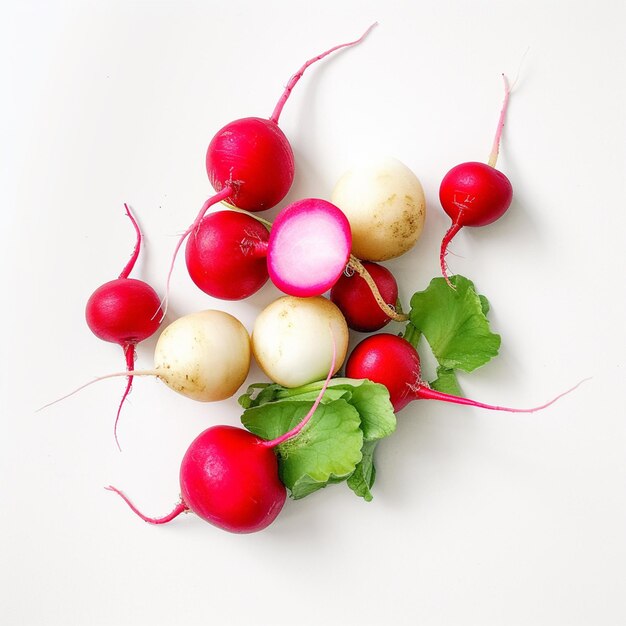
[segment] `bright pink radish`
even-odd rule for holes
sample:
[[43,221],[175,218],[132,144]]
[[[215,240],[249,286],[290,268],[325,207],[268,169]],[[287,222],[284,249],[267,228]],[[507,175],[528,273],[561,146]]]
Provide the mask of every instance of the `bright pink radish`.
[[286,490],[279,477],[277,459],[274,449],[281,444],[297,436],[307,424],[317,408],[334,370],[335,362],[334,358],[325,382],[316,400],[308,413],[292,430],[273,440],[264,440],[243,429],[229,426],[214,426],[201,433],[192,443],[185,454],[180,469],[181,499],[170,513],[160,518],[148,517],[141,513],[122,492],[111,486],[107,488],[118,493],[141,519],[151,524],[162,524],[170,521],[185,511],[192,511],[204,520],[222,529],[236,533],[248,533],[260,531],[273,522],[283,507],[286,497]]
[[448,278],[447,268],[445,259],[449,243],[463,226],[483,226],[494,222],[506,212],[512,201],[512,187],[508,178],[501,172],[495,169],[504,122],[509,99],[510,91],[506,77],[503,76],[505,85],[505,96],[492,149],[488,163],[474,162],[463,163],[452,168],[442,180],[439,194],[442,207],[452,220],[452,224],[442,240],[440,255],[441,271],[447,282],[452,286]]
[[[383,328],[391,319],[381,308],[375,298],[370,287],[364,279],[357,273],[351,271],[342,275],[332,288],[330,294],[331,301],[337,305],[342,312],[349,327],[354,330],[362,332],[371,332]],[[385,303],[391,307],[395,307],[398,297],[398,286],[393,274],[386,268],[381,265],[371,262],[362,262],[363,267],[370,275],[377,287]]]
[[218,202],[225,201],[236,207],[250,211],[261,211],[273,207],[285,197],[292,184],[295,170],[293,152],[287,138],[278,126],[279,117],[286,102],[294,87],[309,66],[337,50],[360,43],[374,26],[374,23],[358,40],[335,46],[309,60],[292,76],[269,119],[254,117],[240,119],[228,124],[219,131],[210,142],[206,157],[206,166],[209,179],[217,193],[204,203],[194,221],[180,238],[174,252],[167,280],[165,302],[167,303],[170,279],[177,254],[185,238],[199,226],[200,222],[210,207]]
[[534,408],[520,409],[491,405],[433,390],[421,379],[420,359],[416,349],[406,340],[395,335],[383,333],[366,338],[355,347],[347,361],[345,371],[346,377],[358,379],[367,379],[384,385],[390,393],[390,399],[397,413],[413,400],[422,399],[430,399],[500,411],[526,413],[538,411],[550,405],[565,394],[561,394],[549,402]]
[[[141,243],[141,232],[126,203],[125,206],[126,212],[136,231],[136,244],[131,258],[118,278],[102,285],[91,295],[86,306],[86,320],[89,327],[96,336],[103,340],[121,345],[125,355],[127,371],[134,371],[135,345],[148,338],[158,329],[160,322],[160,300],[154,289],[142,281],[128,277],[134,266],[139,255]],[[117,426],[122,406],[131,389],[133,376],[129,375],[127,379],[127,385],[118,408],[114,427],[115,437],[117,442]]]
[[246,298],[260,289],[268,279],[266,252],[269,233],[266,227],[253,217],[236,211],[218,211],[204,217],[197,229],[187,240],[186,253],[186,262],[190,277],[199,288],[209,295],[220,299],[235,300]]
[[351,250],[351,233],[349,223],[345,215],[334,205],[322,199],[305,199],[296,202],[283,209],[272,225],[267,252],[267,262],[270,278],[275,285],[288,295],[304,297],[320,295],[332,287],[346,267]]

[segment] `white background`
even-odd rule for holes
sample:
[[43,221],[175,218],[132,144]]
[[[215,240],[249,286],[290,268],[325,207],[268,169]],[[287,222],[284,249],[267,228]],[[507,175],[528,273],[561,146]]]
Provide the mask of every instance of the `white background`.
[[[13,625],[233,624],[614,625],[626,623],[626,465],[624,247],[626,180],[625,4],[620,1],[446,1],[201,2],[2,2],[0,14],[0,236],[3,327],[0,432],[0,622]],[[470,276],[492,303],[492,327],[504,337],[499,359],[461,380],[466,394],[487,402],[526,406],[542,402],[588,375],[594,378],[544,413],[514,416],[418,401],[399,415],[398,432],[379,447],[375,500],[365,504],[341,484],[288,504],[274,525],[258,535],[230,535],[187,515],[164,527],[146,526],[103,486],[111,483],[125,489],[145,512],[159,516],[169,511],[178,498],[178,464],[190,440],[213,423],[239,423],[236,399],[205,406],[178,396],[156,380],[137,380],[118,429],[124,452],[115,448],[111,427],[124,380],[107,381],[41,413],[36,408],[98,374],[123,369],[122,350],[94,339],[84,323],[84,304],[95,287],[119,274],[135,242],[121,203],[132,204],[146,236],[135,275],[162,290],[173,243],[211,191],[204,169],[205,150],[212,135],[228,121],[250,115],[269,116],[289,77],[307,58],[358,35],[375,19],[380,24],[362,45],[340,53],[307,71],[283,111],[280,124],[292,143],[298,164],[295,183],[286,201],[308,196],[328,197],[337,178],[364,154],[397,156],[414,170],[424,184],[428,207],[427,226],[416,249],[387,265],[397,274],[404,304],[437,273],[438,245],[448,223],[437,202],[438,183],[448,169],[461,161],[487,159],[502,98],[501,72],[520,75],[511,102],[498,165],[513,182],[515,198],[508,215],[487,228],[461,231],[449,257],[452,270]],[[270,285],[244,303],[215,302],[193,287],[180,258],[173,280],[171,317],[211,306],[237,314],[250,330],[257,312],[279,294]],[[150,367],[154,338],[139,347],[138,365]]]

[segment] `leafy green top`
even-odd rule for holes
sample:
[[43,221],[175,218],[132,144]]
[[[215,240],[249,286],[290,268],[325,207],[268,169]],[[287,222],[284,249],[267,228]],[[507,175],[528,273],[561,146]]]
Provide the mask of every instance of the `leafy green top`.
[[[396,421],[386,388],[370,381],[339,378],[331,381],[316,412],[299,436],[278,446],[280,477],[289,490],[292,498],[301,498],[331,483],[346,481],[356,494],[368,500],[372,498],[370,490],[375,478],[373,454],[377,442],[395,431]],[[273,439],[293,428],[304,416],[311,407],[324,382],[319,382],[290,390],[275,384],[253,384],[238,400],[245,409],[241,419],[247,429],[265,439]]]
[[423,333],[439,365],[437,372],[439,378],[431,384],[436,389],[457,395],[462,395],[454,370],[469,372],[485,364],[498,354],[501,341],[500,335],[491,332],[486,315],[489,310],[488,299],[476,293],[474,285],[470,280],[457,274],[450,279],[455,288],[451,289],[443,277],[434,278],[426,290],[414,294],[411,300],[410,322],[405,337],[415,345]]

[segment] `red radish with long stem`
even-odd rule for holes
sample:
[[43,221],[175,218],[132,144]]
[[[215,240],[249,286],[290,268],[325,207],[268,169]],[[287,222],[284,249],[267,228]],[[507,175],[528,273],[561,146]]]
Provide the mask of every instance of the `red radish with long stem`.
[[293,181],[295,169],[293,151],[286,137],[278,125],[279,117],[286,102],[293,89],[309,66],[337,50],[355,45],[361,42],[376,24],[372,24],[360,38],[354,41],[338,45],[307,61],[290,79],[269,119],[250,117],[233,121],[218,131],[209,144],[206,157],[206,167],[209,180],[217,193],[205,202],[192,224],[181,236],[175,249],[167,279],[165,303],[169,293],[169,285],[176,257],[185,238],[198,227],[202,219],[210,207],[218,202],[225,201],[238,208],[251,211],[262,211],[273,207],[283,199],[289,190]]
[[308,423],[320,403],[334,370],[335,360],[333,355],[333,361],[325,382],[313,405],[304,418],[290,431],[272,440],[264,440],[241,428],[223,425],[211,427],[200,434],[190,445],[183,458],[180,469],[181,499],[170,513],[160,518],[149,517],[140,512],[124,493],[112,486],[106,488],[120,495],[133,511],[143,520],[152,524],[163,524],[172,520],[183,512],[191,511],[204,520],[220,528],[235,533],[250,533],[262,530],[272,523],[280,512],[286,499],[286,490],[279,477],[277,456],[274,450],[281,444],[297,436]]
[[[160,324],[159,316],[154,313],[159,311],[160,303],[159,297],[153,288],[143,281],[129,278],[139,255],[142,237],[139,227],[128,206],[124,204],[126,214],[132,223],[136,233],[136,243],[131,257],[117,279],[108,282],[96,289],[87,302],[85,314],[87,323],[92,332],[100,339],[121,345],[124,351],[127,371],[131,373],[134,369],[135,357],[135,346],[155,333]],[[117,427],[122,407],[132,387],[133,375],[128,374],[126,387],[118,408],[114,426],[115,439],[119,447],[117,436]]]
[[561,397],[577,387],[571,389],[542,405],[536,407],[520,409],[487,404],[466,398],[440,392],[429,387],[421,378],[420,359],[416,349],[406,340],[395,335],[382,333],[365,339],[354,348],[346,364],[345,373],[348,378],[367,379],[384,385],[390,393],[390,399],[395,411],[399,411],[412,401],[420,399],[431,399],[492,410],[519,413],[532,413],[548,407]]
[[468,162],[457,165],[446,174],[441,183],[439,194],[441,205],[452,220],[452,224],[443,237],[440,252],[440,262],[442,274],[450,286],[454,288],[449,279],[445,258],[449,244],[463,226],[485,226],[499,219],[508,209],[512,200],[512,186],[508,178],[501,172],[495,168],[510,94],[510,89],[506,76],[503,75],[505,95],[491,152],[487,163],[477,162]]

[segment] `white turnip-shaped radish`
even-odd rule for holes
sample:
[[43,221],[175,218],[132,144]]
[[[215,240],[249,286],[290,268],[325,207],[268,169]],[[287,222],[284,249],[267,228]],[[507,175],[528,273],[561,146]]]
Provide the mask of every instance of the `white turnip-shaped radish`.
[[[330,301],[320,296],[308,298],[285,296],[268,305],[257,317],[252,334],[252,347],[253,353],[260,367],[271,380],[285,387],[295,387],[320,380],[328,370],[333,359],[333,352],[336,351],[334,374],[341,366],[346,356],[349,336],[347,324],[339,309]],[[335,345],[335,349],[328,330],[330,326]]]
[[395,158],[386,158],[346,172],[338,181],[331,195],[331,201],[342,210],[348,219],[352,233],[352,254],[360,259],[370,261],[382,261],[398,257],[412,248],[422,232],[425,216],[425,199],[420,181],[408,167]]

